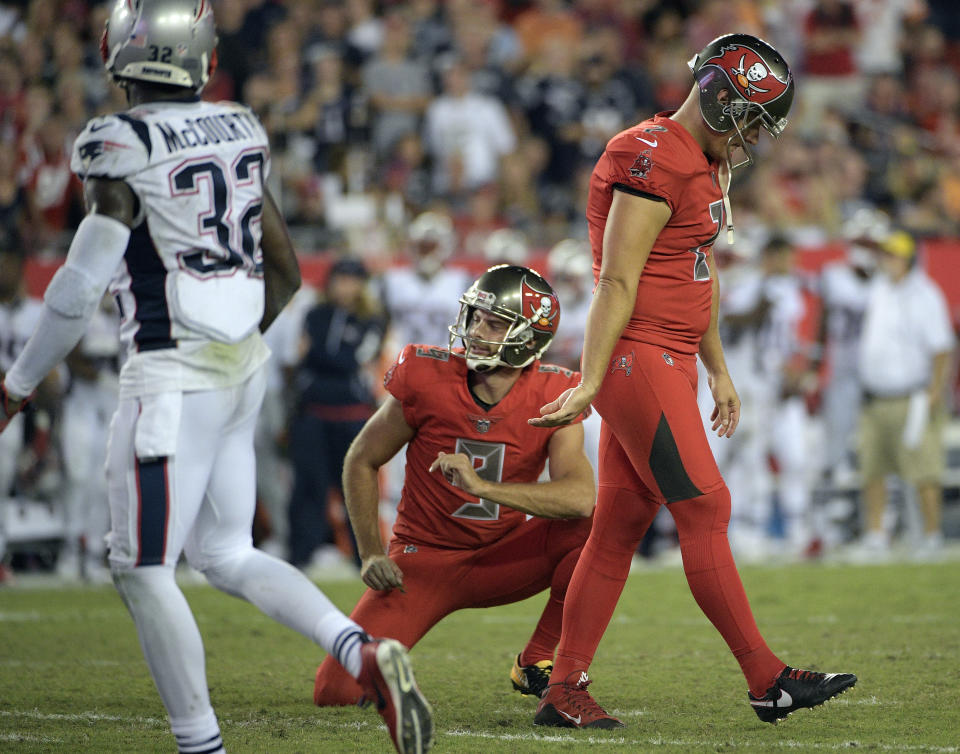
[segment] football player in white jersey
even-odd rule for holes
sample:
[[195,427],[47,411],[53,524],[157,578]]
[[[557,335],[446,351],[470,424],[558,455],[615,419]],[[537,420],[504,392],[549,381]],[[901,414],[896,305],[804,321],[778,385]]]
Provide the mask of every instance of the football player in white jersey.
[[[23,347],[38,322],[42,306],[41,301],[25,294],[23,283],[24,260],[21,251],[12,245],[15,241],[5,238],[0,249],[0,371],[8,370]],[[0,506],[5,506],[14,484],[18,459],[24,444],[24,421],[22,416],[15,416],[7,430],[0,437]],[[9,573],[4,563],[7,537],[4,528],[4,510],[0,509],[0,584],[6,579]]]
[[69,375],[62,404],[61,443],[66,482],[62,488],[65,540],[57,558],[57,574],[66,580],[109,581],[109,572],[105,565],[105,536],[109,530],[109,515],[104,467],[110,422],[117,405],[119,354],[118,319],[114,304],[109,296],[104,296],[79,343],[66,359]]
[[[806,350],[800,338],[800,325],[806,310],[801,283],[794,269],[794,248],[783,238],[773,237],[764,245],[758,267],[738,277],[722,299],[722,318],[731,355],[731,368],[737,367],[738,390],[745,409],[729,452],[717,460],[726,476],[742,480],[742,495],[734,509],[730,532],[731,541],[744,559],[763,559],[770,554],[765,532],[771,519],[772,495],[778,494],[786,540],[786,554],[791,557],[807,557],[813,536],[810,514],[811,478],[807,440],[809,419],[804,398],[805,391],[811,389],[810,374],[798,366]],[[771,473],[768,460],[771,455],[777,462],[777,473]]]
[[[457,236],[450,216],[440,211],[431,210],[418,215],[408,226],[406,252],[410,264],[390,268],[381,277],[383,302],[390,320],[385,352],[396,354],[409,342],[446,347],[449,340],[448,325],[458,314],[457,297],[471,285],[472,278],[465,269],[445,264],[457,247]],[[404,452],[400,452],[387,464],[381,509],[384,519],[391,525],[396,515],[396,506],[400,499],[405,470]]]
[[[593,279],[592,256],[589,245],[586,241],[569,238],[557,243],[548,253],[546,262],[549,281],[556,291],[564,306],[564,318],[548,352],[549,360],[575,371],[579,371],[587,316],[592,298]],[[594,410],[583,421],[585,440],[584,448],[595,474],[599,466],[599,437],[601,418]]]
[[888,238],[892,230],[889,217],[880,210],[861,208],[844,224],[844,235],[848,244],[845,260],[825,265],[820,275],[819,290],[822,306],[818,339],[821,350],[819,357],[826,361],[829,375],[824,386],[822,412],[824,427],[824,476],[834,483],[854,468],[850,456],[861,405],[861,386],[858,368],[858,356],[869,286],[876,264],[876,256],[881,244]]
[[456,297],[472,283],[468,272],[460,267],[444,266],[456,247],[456,234],[449,216],[439,211],[427,211],[415,218],[409,226],[407,251],[412,265],[391,268],[384,273],[382,280],[384,301],[390,320],[390,340],[397,346],[396,350],[408,343],[418,343],[445,347],[448,342],[448,324],[457,316]]
[[326,649],[355,677],[382,716],[399,752],[424,752],[432,742],[432,712],[413,681],[406,650],[396,641],[371,639],[294,567],[253,547],[251,529],[255,503],[254,429],[264,393],[269,352],[261,336],[300,285],[299,267],[281,214],[265,185],[271,156],[263,127],[248,109],[235,103],[205,103],[198,97],[214,66],[216,39],[211,5],[207,0],[117,0],[108,19],[102,47],[106,68],[125,91],[131,110],[92,120],[75,142],[71,167],[84,179],[88,212],[76,232],[66,260],[48,286],[38,327],[3,380],[1,424],[16,413],[42,378],[77,344],[109,283],[121,311],[121,339],[126,351],[107,455],[107,476],[111,523],[108,546],[112,577],[136,624],[140,642],[182,754],[217,754],[224,750],[219,724],[209,700],[201,635],[173,574],[180,553],[218,589],[243,598]]

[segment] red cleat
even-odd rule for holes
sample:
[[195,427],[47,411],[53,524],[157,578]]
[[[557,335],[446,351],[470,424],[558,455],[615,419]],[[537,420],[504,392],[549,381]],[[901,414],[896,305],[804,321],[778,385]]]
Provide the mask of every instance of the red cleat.
[[574,728],[612,729],[625,727],[621,721],[607,714],[591,696],[586,689],[591,682],[585,672],[574,671],[563,682],[550,684],[547,688],[539,704],[534,720],[534,725]]
[[391,639],[373,639],[361,647],[362,667],[358,682],[365,693],[360,703],[374,702],[387,727],[397,751],[401,754],[427,754],[433,742],[432,709],[417,686],[406,649],[398,641]]

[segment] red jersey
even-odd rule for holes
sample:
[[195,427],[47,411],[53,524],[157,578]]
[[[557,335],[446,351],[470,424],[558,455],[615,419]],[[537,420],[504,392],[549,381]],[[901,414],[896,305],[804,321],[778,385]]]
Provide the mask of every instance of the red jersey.
[[708,259],[723,222],[723,197],[718,178],[719,163],[709,160],[687,130],[661,113],[622,132],[610,140],[592,172],[587,209],[591,246],[593,251],[595,280],[599,275],[605,226],[615,189],[666,202],[672,211],[671,217],[656,239],[639,281],[635,308],[621,337],[663,347],[684,354],[696,354],[703,331],[709,326],[712,292]]
[[405,479],[394,530],[395,536],[405,541],[449,548],[473,548],[495,542],[527,519],[524,513],[488,500],[480,499],[450,485],[440,473],[427,471],[439,452],[462,453],[473,459],[477,472],[483,479],[513,483],[529,483],[537,481],[547,461],[549,440],[556,428],[535,428],[526,423],[528,417],[539,415],[540,407],[556,398],[562,391],[579,383],[580,373],[535,361],[525,369],[502,401],[486,410],[470,392],[467,379],[468,369],[462,354],[427,345],[407,345],[384,378],[385,388],[401,402],[406,422],[417,432],[407,447]]

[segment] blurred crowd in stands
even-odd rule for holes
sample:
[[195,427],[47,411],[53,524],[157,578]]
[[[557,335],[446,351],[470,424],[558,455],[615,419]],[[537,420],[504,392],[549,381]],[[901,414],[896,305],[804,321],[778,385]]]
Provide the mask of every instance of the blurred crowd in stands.
[[[286,531],[317,531],[302,500],[315,486],[336,485],[336,468],[321,480],[308,459],[292,471],[286,457],[297,458],[296,437],[318,433],[320,423],[345,417],[345,406],[373,401],[355,380],[373,384],[412,328],[405,309],[417,309],[437,334],[415,336],[442,346],[468,276],[450,274],[458,264],[476,271],[493,262],[546,262],[550,248],[567,261],[544,271],[580,291],[560,293],[565,314],[557,349],[547,357],[575,368],[590,282],[584,211],[589,175],[610,136],[658,111],[675,109],[690,90],[685,61],[714,37],[739,29],[769,39],[789,59],[797,78],[797,101],[780,144],[760,141],[757,164],[736,174],[732,197],[738,243],[721,262],[762,273],[770,247],[816,248],[855,241],[849,230],[863,214],[876,212],[917,239],[960,239],[960,19],[955,0],[293,0],[213,0],[219,31],[218,68],[202,95],[209,100],[234,99],[248,104],[266,125],[272,144],[271,189],[279,200],[312,283],[271,336],[278,363],[263,417],[261,536],[304,566],[314,550],[333,543],[349,547],[342,520],[324,513],[318,535],[290,544]],[[123,93],[107,81],[98,46],[108,5],[79,0],[3,0],[0,11],[0,256],[56,265],[82,215],[82,187],[68,168],[73,140],[91,116],[127,109]],[[822,359],[810,323],[818,314],[798,310],[790,326],[807,327],[798,382],[810,413],[817,414],[817,370]],[[340,307],[364,338],[326,341],[330,315],[307,314],[317,303]],[[325,403],[309,393],[324,360],[333,362],[349,392]],[[843,441],[831,460],[800,452],[808,491],[819,473],[849,470]],[[57,481],[20,469],[16,490],[51,498]],[[47,452],[47,421],[25,435],[34,457]],[[105,369],[103,340],[87,339],[88,359]],[[58,386],[69,393],[86,376],[75,365]],[[316,426],[307,429],[291,424],[304,400]],[[758,299],[748,307],[760,328],[772,302]],[[0,345],[13,355],[21,336],[3,332]],[[330,259],[344,280],[322,283]],[[61,467],[54,442],[43,468]],[[405,278],[385,273],[399,264],[417,272]],[[311,275],[310,259],[325,260],[322,275]],[[91,573],[102,564],[102,548],[85,545],[96,558]],[[50,399],[42,408],[55,418],[63,410]],[[348,419],[355,424],[369,414],[351,408]],[[106,398],[97,423],[109,421]],[[287,522],[291,494],[300,501]],[[796,275],[792,259],[779,275]],[[96,469],[97,458],[73,464]],[[387,481],[387,502],[399,492]]]
[[[584,234],[583,206],[588,174],[610,136],[654,112],[677,107],[689,87],[683,63],[709,40],[734,28],[770,38],[797,71],[799,99],[777,155],[738,179],[735,214],[812,241],[838,234],[845,217],[866,202],[885,208],[901,225],[920,236],[951,236],[960,230],[960,19],[951,0],[327,0],[215,0],[219,34],[219,68],[204,97],[245,101],[265,121],[273,141],[273,182],[303,252],[336,248],[369,257],[390,257],[407,221],[423,210],[442,206],[453,212],[463,254],[479,253],[484,236],[503,226],[520,231],[534,248]],[[79,0],[6,1],[0,9],[0,223],[34,254],[62,250],[64,233],[77,224],[80,190],[68,167],[71,142],[90,115],[125,108],[122,94],[106,82],[98,44],[107,6]]]

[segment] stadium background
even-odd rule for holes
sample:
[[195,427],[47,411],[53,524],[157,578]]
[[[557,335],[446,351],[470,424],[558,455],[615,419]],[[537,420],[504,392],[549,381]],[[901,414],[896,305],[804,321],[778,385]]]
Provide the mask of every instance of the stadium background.
[[[677,107],[690,87],[686,59],[711,39],[736,28],[771,40],[793,65],[799,91],[787,132],[777,145],[762,140],[756,165],[738,173],[732,195],[738,238],[736,253],[751,260],[771,233],[785,234],[800,250],[798,273],[809,285],[808,335],[816,328],[816,271],[845,253],[844,226],[859,208],[880,208],[921,241],[921,261],[948,295],[955,324],[960,324],[960,276],[954,271],[960,254],[960,18],[952,0],[438,0],[383,1],[365,0],[215,0],[219,32],[219,66],[203,97],[245,101],[266,124],[273,145],[271,187],[289,221],[308,284],[321,285],[331,261],[344,255],[363,259],[375,273],[406,262],[405,227],[422,211],[436,208],[452,214],[459,239],[452,262],[479,271],[489,263],[484,243],[496,229],[511,228],[523,235],[522,259],[543,268],[546,251],[561,239],[587,237],[583,212],[588,175],[609,136],[652,113]],[[68,169],[72,142],[90,116],[126,108],[122,92],[109,84],[102,67],[98,40],[109,5],[73,0],[31,0],[0,5],[0,244],[27,254],[26,286],[38,296],[62,258],[82,211],[81,186]],[[960,432],[953,421],[948,501],[951,512],[960,475]],[[457,113],[451,93],[469,96],[471,119]],[[960,526],[955,514],[944,517],[949,534]]]

